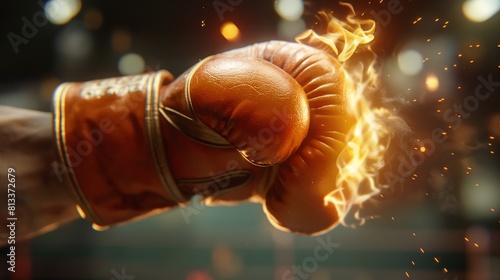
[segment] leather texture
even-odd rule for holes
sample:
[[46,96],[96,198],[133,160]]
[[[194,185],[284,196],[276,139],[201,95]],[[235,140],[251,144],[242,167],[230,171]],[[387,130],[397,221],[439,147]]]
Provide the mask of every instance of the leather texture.
[[[127,221],[186,203],[196,194],[203,195],[206,205],[233,204],[243,201],[261,202],[269,219],[279,229],[306,234],[321,233],[336,225],[339,219],[335,205],[325,203],[324,197],[336,189],[336,158],[345,145],[345,135],[354,123],[348,111],[344,72],[339,62],[327,53],[302,44],[278,41],[269,41],[211,56],[201,61],[174,80],[168,72],[138,76],[133,79],[145,81],[134,88],[105,94],[115,84],[127,85],[115,79],[100,83],[97,93],[87,90],[92,84],[62,84],[55,97],[55,125],[61,159],[73,180],[75,193],[82,208],[98,225],[108,225]],[[115,128],[108,133],[104,133],[100,142],[76,164],[68,154],[83,147],[82,141],[89,140],[102,126]],[[350,194],[342,193],[348,200]]]

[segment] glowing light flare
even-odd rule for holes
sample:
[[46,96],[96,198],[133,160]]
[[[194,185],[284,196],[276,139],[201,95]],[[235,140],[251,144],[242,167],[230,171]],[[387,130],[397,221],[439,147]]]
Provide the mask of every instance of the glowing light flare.
[[221,26],[220,31],[220,32],[225,39],[231,42],[237,41],[240,37],[240,31],[238,27],[232,22],[226,22]]
[[500,9],[500,0],[468,0],[462,3],[462,11],[467,19],[473,22],[483,22],[487,20],[497,13]]
[[80,12],[81,8],[81,0],[50,0],[45,4],[44,9],[45,15],[48,20],[52,23],[58,25],[62,25],[67,23],[75,16]]
[[[297,36],[295,40],[300,43],[313,46],[333,54],[346,70],[346,86],[351,93],[349,106],[350,110],[356,121],[347,136],[347,144],[338,156],[336,164],[339,170],[336,180],[336,185],[332,187],[332,191],[324,198],[325,204],[331,203],[335,206],[339,216],[339,222],[345,226],[345,216],[352,206],[359,206],[374,196],[379,194],[382,187],[377,180],[377,174],[384,165],[383,159],[389,143],[391,126],[404,122],[398,117],[391,115],[390,111],[384,108],[374,108],[368,99],[378,93],[379,75],[374,66],[376,61],[376,55],[371,49],[371,44],[374,38],[376,21],[357,18],[351,4],[341,3],[352,11],[344,21],[334,18],[331,13],[321,12],[318,18],[328,24],[325,33],[321,35],[310,29]],[[365,223],[365,218],[360,217],[358,209],[353,215],[361,224]],[[350,193],[350,200],[345,199],[344,193]]]
[[434,92],[438,90],[439,88],[439,81],[438,77],[434,74],[433,75],[432,73],[427,75],[425,82],[426,87],[429,92]]

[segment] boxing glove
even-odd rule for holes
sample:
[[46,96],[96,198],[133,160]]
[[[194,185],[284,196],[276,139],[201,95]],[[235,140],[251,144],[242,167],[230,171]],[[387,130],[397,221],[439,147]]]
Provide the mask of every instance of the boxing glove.
[[196,194],[203,195],[206,205],[231,204],[243,201],[261,202],[269,219],[279,229],[308,234],[321,233],[336,225],[340,218],[339,205],[325,201],[325,197],[334,193],[348,202],[350,194],[336,185],[336,159],[345,145],[346,134],[354,123],[348,108],[344,72],[339,62],[328,53],[302,44],[277,41],[270,41],[211,56],[199,62],[176,79],[167,71],[81,83],[66,83],[59,86],[54,97],[54,123],[59,161],[52,164],[59,177],[68,179],[81,213],[100,227],[126,222],[185,204]]

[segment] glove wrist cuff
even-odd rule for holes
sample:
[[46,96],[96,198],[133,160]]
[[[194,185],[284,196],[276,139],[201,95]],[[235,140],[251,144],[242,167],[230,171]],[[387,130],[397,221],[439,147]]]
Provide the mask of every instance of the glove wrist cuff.
[[54,130],[59,160],[52,165],[61,179],[63,175],[69,181],[78,205],[87,217],[99,226],[104,226],[127,221],[150,213],[154,210],[173,206],[187,200],[180,191],[171,174],[166,157],[160,128],[158,98],[160,88],[173,80],[173,76],[166,70],[154,73],[77,83],[63,83],[56,89],[53,100],[54,112]]

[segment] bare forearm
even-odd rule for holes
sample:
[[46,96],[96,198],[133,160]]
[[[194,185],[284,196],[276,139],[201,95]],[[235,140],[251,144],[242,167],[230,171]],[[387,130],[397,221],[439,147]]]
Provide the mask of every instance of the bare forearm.
[[[2,195],[2,205],[6,205],[0,209],[1,220],[6,221],[7,216],[17,218],[15,230],[16,234],[16,240],[26,239],[51,230],[64,223],[78,217],[75,206],[64,185],[64,181],[59,179],[51,168],[52,163],[56,160],[55,156],[52,127],[52,115],[48,113],[9,107],[0,106],[0,187]],[[15,212],[9,213],[7,207],[8,169],[15,170],[15,188],[10,187],[15,193]],[[0,246],[6,244],[9,236],[8,228],[2,227]]]

